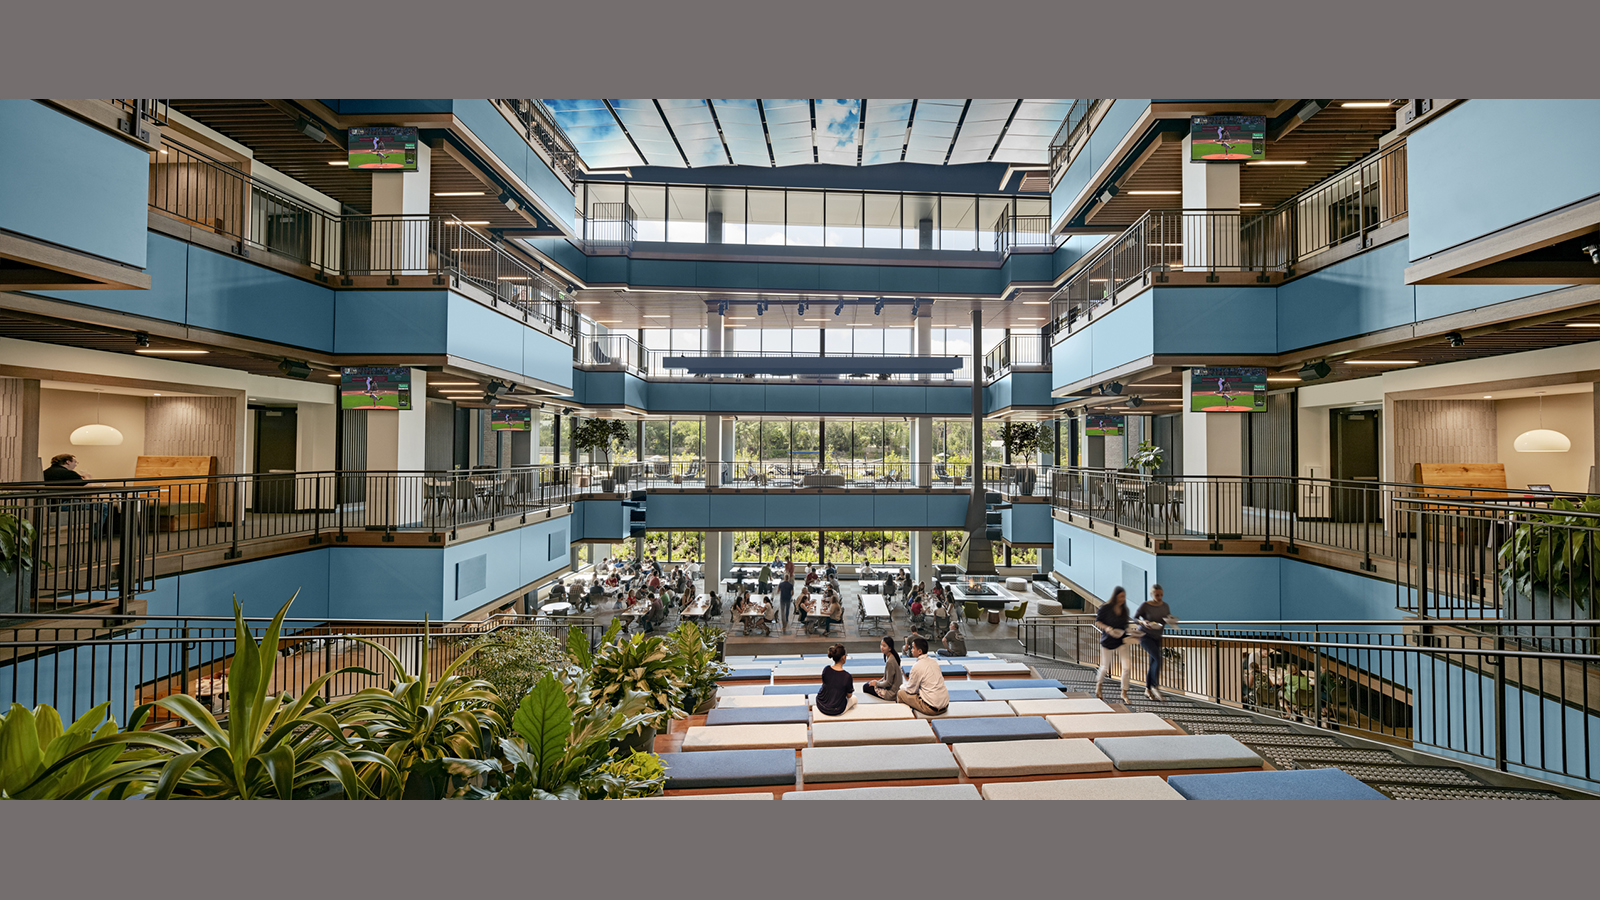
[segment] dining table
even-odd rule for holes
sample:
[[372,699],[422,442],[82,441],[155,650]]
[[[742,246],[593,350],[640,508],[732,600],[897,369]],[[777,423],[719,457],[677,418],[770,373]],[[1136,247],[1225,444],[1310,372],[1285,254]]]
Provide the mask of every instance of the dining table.
[[744,627],[744,632],[747,636],[753,628],[759,628],[770,634],[770,626],[768,622],[771,604],[761,600],[753,599],[750,606],[741,616],[741,620]]
[[696,599],[683,608],[680,615],[682,619],[699,619],[704,617],[710,609],[711,599],[709,594],[702,593],[698,595]]
[[867,621],[870,632],[879,634],[886,633],[885,623],[890,620],[890,613],[885,598],[880,595],[864,595],[860,598],[863,617]]

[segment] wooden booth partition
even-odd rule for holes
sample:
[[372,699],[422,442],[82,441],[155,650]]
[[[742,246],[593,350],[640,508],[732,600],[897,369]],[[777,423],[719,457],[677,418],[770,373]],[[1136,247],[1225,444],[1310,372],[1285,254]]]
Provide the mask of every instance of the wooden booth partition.
[[218,462],[216,456],[138,456],[136,464],[135,478],[161,480],[144,483],[152,489],[151,507],[156,531],[168,532],[212,527],[216,523]]

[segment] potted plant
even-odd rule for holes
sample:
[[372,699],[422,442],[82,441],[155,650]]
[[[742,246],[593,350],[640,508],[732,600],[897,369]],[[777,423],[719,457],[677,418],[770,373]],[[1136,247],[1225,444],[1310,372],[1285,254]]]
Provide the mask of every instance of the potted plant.
[[596,454],[601,457],[605,473],[602,477],[602,490],[607,493],[615,491],[615,480],[610,469],[613,448],[626,443],[630,437],[629,428],[621,420],[593,418],[584,420],[573,432],[573,444],[579,451],[589,453],[592,460]]
[[[1512,619],[1552,619],[1577,618],[1579,612],[1591,610],[1592,586],[1600,575],[1600,523],[1592,517],[1600,513],[1600,497],[1588,497],[1580,505],[1565,499],[1552,500],[1547,514],[1534,514],[1515,524],[1509,539],[1498,549],[1502,593]],[[1593,631],[1589,626],[1560,626],[1560,637],[1585,639]],[[1516,628],[1517,633],[1555,636],[1552,625]]]
[[594,654],[591,672],[591,702],[597,706],[619,703],[622,697],[630,692],[644,694],[648,701],[647,707],[653,714],[633,735],[621,742],[623,748],[649,750],[653,745],[653,739],[662,723],[687,715],[682,708],[684,685],[677,663],[676,647],[661,636],[637,634],[629,638],[607,642]]
[[1036,423],[1024,422],[1008,422],[1001,427],[1001,442],[1015,463],[1019,459],[1023,461],[1015,470],[1018,493],[1025,496],[1031,496],[1036,484],[1037,472],[1033,464],[1039,451],[1048,451],[1053,444],[1050,431]]
[[718,679],[732,670],[719,660],[720,646],[726,634],[720,629],[714,628],[702,629],[697,623],[683,623],[672,635],[677,650],[677,663],[684,686],[683,707],[698,715],[707,712],[715,700]]
[[615,745],[659,714],[650,709],[651,699],[637,692],[622,690],[616,703],[575,702],[570,683],[564,686],[553,674],[547,674],[523,697],[511,724],[513,734],[500,741],[509,769],[506,786],[497,792],[478,794],[493,799],[600,799],[650,795],[664,783],[664,771],[654,754],[619,754]]
[[34,564],[33,549],[36,533],[33,523],[16,513],[0,509],[0,614],[24,612],[22,598],[29,595],[31,588],[30,574]]
[[1163,450],[1149,441],[1142,441],[1129,459],[1130,463],[1148,475],[1153,475],[1164,463]]

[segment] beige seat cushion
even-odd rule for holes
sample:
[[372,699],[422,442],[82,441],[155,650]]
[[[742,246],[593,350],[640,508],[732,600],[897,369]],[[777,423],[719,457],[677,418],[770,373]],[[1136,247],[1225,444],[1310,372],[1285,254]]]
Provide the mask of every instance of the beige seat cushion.
[[1026,700],[1051,700],[1064,698],[1063,692],[1055,688],[1003,688],[986,687],[978,689],[981,697],[985,700],[1013,701]]
[[724,708],[749,707],[764,707],[807,706],[807,700],[804,695],[745,695],[725,696],[719,695],[717,706]]
[[785,794],[784,799],[803,800],[978,800],[983,799],[975,786],[968,784],[942,785],[887,786],[847,789],[795,791]]
[[1031,740],[955,743],[952,747],[955,756],[967,776],[971,778],[990,778],[1112,771],[1112,761],[1088,739],[1042,739]]
[[810,747],[801,751],[802,784],[809,786],[818,783],[863,781],[868,782],[918,779],[957,778],[959,769],[948,747],[942,743],[925,744],[852,746],[838,747]]
[[817,721],[812,726],[811,745],[816,747],[833,746],[852,746],[927,743],[937,743],[937,738],[927,721],[910,718],[894,720],[839,721]]
[[1183,800],[1182,795],[1170,787],[1159,776],[1129,776],[1106,778],[1085,778],[1050,781],[1002,782],[985,784],[981,789],[982,797],[992,800]]
[[1026,663],[960,658],[950,658],[942,661],[955,663],[964,667],[969,676],[982,675],[994,675],[1027,674],[1032,671]]
[[1062,737],[1091,738],[1182,734],[1181,730],[1153,713],[1118,713],[1114,712],[1047,716],[1047,720]]
[[920,712],[915,713],[920,718],[956,718],[1016,715],[1008,703],[1003,701],[967,701],[950,703],[945,712],[938,716],[929,716]]
[[807,746],[809,736],[806,724],[758,724],[754,725],[694,726],[688,729],[681,746],[682,751],[752,749],[799,749]]
[[913,711],[910,707],[897,703],[862,704],[858,703],[855,707],[848,709],[839,716],[827,716],[812,708],[812,723],[893,720],[907,720],[915,718]]
[[767,685],[757,684],[733,684],[719,685],[717,689],[717,696],[722,698],[738,696],[763,696]]
[[688,795],[661,796],[639,799],[668,800],[775,800],[778,795],[768,792],[737,792],[735,793],[719,793]]
[[1042,716],[1098,713],[1110,714],[1116,712],[1111,706],[1101,700],[1087,699],[1058,698],[1043,700],[1014,700],[1008,701],[1018,716]]

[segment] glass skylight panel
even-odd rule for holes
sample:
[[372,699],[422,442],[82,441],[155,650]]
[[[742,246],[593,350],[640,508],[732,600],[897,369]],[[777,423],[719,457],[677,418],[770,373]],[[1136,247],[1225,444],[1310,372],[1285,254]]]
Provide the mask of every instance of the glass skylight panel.
[[962,100],[919,100],[908,143],[905,161],[932,164],[944,163],[964,105]]
[[552,99],[546,101],[558,123],[573,141],[581,157],[591,166],[602,167],[639,165],[642,161],[629,143],[615,117],[600,99]]
[[704,99],[677,99],[659,101],[669,124],[691,166],[698,167],[728,164],[728,157],[709,108]]
[[771,162],[756,99],[713,99],[711,102],[722,128],[729,152],[735,164],[742,165],[771,166]]
[[810,105],[807,99],[763,99],[762,105],[766,113],[767,129],[771,140],[774,159],[781,165],[813,162]]
[[815,103],[817,128],[816,141],[818,162],[826,164],[856,165],[858,156],[858,139],[860,128],[860,101],[856,99],[816,99]]
[[612,99],[611,103],[617,115],[645,157],[648,164],[657,166],[684,167],[684,162],[675,145],[665,123],[656,109],[654,101],[649,99]]
[[899,162],[912,109],[912,101],[903,99],[869,100],[866,104],[864,119],[862,164],[867,165]]

